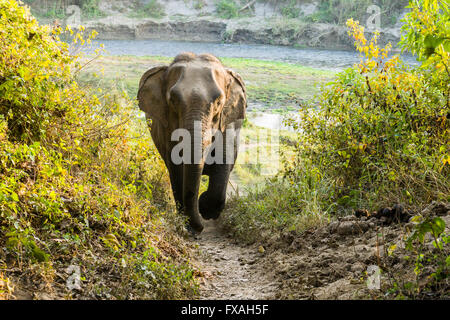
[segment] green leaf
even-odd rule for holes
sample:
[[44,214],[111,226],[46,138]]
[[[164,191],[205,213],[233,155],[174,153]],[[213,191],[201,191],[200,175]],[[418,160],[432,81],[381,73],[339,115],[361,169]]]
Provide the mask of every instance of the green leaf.
[[32,255],[37,261],[42,262],[47,262],[49,259],[49,255],[44,252],[43,250],[38,247],[34,241],[30,240],[29,242],[28,240],[26,244],[31,250]]
[[433,219],[431,227],[435,235],[438,236],[445,230],[445,225],[446,227],[444,220],[439,217],[437,217]]
[[443,44],[443,47],[446,52],[450,52],[450,40],[446,40]]
[[47,262],[49,259],[48,254],[47,254],[42,250],[36,246],[37,247],[33,247],[32,252],[33,256],[40,262]]
[[426,47],[425,50],[424,55],[427,57],[425,58],[429,58],[433,53],[434,55],[435,49],[435,47]]
[[433,48],[433,51],[438,46],[444,41],[444,38],[438,37],[431,35],[427,35],[424,40],[424,43],[427,48]]
[[19,198],[17,194],[14,192],[12,192],[11,195],[12,200],[16,202],[19,202]]
[[432,243],[435,248],[442,250],[443,248],[442,240],[441,242],[440,239],[437,239],[437,242],[435,239]]

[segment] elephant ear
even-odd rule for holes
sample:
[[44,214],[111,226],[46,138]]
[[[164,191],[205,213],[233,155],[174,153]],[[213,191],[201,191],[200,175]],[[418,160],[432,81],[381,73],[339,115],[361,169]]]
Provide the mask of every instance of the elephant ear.
[[245,116],[247,106],[246,91],[244,83],[240,75],[230,69],[226,69],[229,75],[229,80],[227,90],[227,99],[221,115],[220,124],[221,131],[225,130],[227,126],[233,123],[237,122],[236,125],[240,127]]
[[164,127],[168,127],[168,108],[163,90],[164,85],[164,74],[168,67],[166,66],[158,66],[146,71],[140,79],[139,88],[137,96],[139,103],[139,108],[146,113],[146,115],[154,121],[160,122]]

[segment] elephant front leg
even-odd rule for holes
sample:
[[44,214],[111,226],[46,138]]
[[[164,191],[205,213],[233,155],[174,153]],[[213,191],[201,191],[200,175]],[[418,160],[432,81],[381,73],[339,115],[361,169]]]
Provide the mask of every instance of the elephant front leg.
[[218,219],[225,206],[226,196],[227,187],[232,165],[224,164],[215,164],[209,174],[209,182],[207,191],[201,194],[199,201],[199,211],[204,219]]
[[200,179],[202,174],[203,168],[203,164],[184,164],[183,169],[183,198],[184,212],[189,218],[189,230],[193,233],[199,233],[203,230],[203,226],[201,222],[199,214],[198,201],[199,188],[200,184]]
[[183,196],[183,166],[181,165],[176,165],[170,162],[167,166],[171,183],[172,190],[177,209],[180,213],[184,211]]

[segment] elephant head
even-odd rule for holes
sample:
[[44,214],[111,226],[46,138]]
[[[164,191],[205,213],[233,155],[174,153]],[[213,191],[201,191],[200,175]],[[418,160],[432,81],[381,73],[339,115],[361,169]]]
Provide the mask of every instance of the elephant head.
[[[212,141],[211,130],[218,130],[222,132],[230,125],[234,123],[239,129],[244,118],[247,104],[244,83],[239,75],[223,66],[217,58],[208,54],[196,55],[192,53],[184,53],[177,55],[170,65],[156,67],[149,70],[143,75],[140,81],[138,94],[139,108],[152,120],[151,131],[153,139],[169,170],[173,190],[175,199],[189,218],[191,228],[199,233],[203,228],[199,218],[198,205],[198,195],[201,176],[204,168],[205,151]],[[171,158],[171,154],[174,144],[171,140],[171,135],[175,130],[181,128],[185,129],[190,133],[191,141],[191,150],[200,149],[202,153],[201,160],[182,164],[182,169],[177,171]],[[195,139],[195,134],[201,134],[201,139]],[[196,125],[202,129],[194,130]]]

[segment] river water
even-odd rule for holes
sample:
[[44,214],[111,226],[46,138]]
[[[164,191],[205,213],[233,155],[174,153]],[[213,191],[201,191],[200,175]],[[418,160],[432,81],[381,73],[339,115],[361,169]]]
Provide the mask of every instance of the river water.
[[[237,58],[246,58],[294,63],[316,68],[339,71],[351,66],[360,61],[359,53],[352,51],[296,48],[284,46],[280,46],[231,43],[233,44],[217,43],[194,42],[151,40],[94,40],[92,47],[95,48],[101,43],[103,44],[107,55],[161,56],[173,57],[179,53],[185,51],[193,52],[198,54],[203,53],[210,53],[218,57]],[[277,129],[292,130],[283,124],[283,115],[276,113],[266,112],[262,113],[255,110],[260,109],[260,105],[252,104],[250,101],[247,117],[253,124],[270,129]],[[418,64],[414,57],[403,54],[402,58],[405,63],[412,65]]]
[[[280,46],[230,43],[232,44],[220,43],[192,42],[174,41],[150,40],[97,40],[93,42],[94,46],[103,43],[108,54],[113,55],[158,56],[167,56],[172,57],[183,51],[190,51],[198,54],[203,53],[210,53],[218,57],[241,58],[247,58],[295,63],[311,67],[335,70],[341,70],[352,65],[360,60],[358,53],[351,51],[316,49],[292,48],[294,47]],[[412,56],[403,56],[403,60],[409,64],[415,64],[417,63]]]

